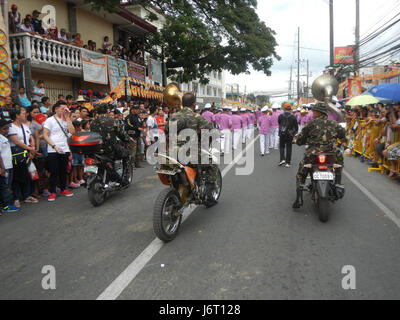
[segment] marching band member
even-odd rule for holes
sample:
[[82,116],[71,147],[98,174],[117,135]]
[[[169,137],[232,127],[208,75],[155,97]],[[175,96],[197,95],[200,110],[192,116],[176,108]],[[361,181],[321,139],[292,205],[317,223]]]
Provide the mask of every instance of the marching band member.
[[211,111],[211,104],[207,103],[204,108],[205,110],[205,112],[203,112],[202,117],[208,121],[212,123],[215,123],[215,117],[213,113]]
[[239,115],[239,111],[236,107],[232,109],[232,116],[230,116],[232,132],[233,136],[233,149],[236,150],[241,140],[242,130],[243,124],[243,120],[241,115]]
[[246,143],[247,133],[247,129],[249,124],[249,120],[247,115],[246,112],[247,111],[245,108],[241,108],[240,110],[241,114],[240,114],[242,121],[242,143],[244,144]]
[[273,149],[278,150],[279,142],[279,127],[278,118],[281,113],[282,115],[279,104],[274,104],[272,108],[271,124],[270,141],[270,146],[269,144],[270,149]]
[[271,124],[271,116],[269,115],[269,111],[268,106],[266,106],[261,110],[263,114],[259,119],[260,140],[260,144],[261,154],[262,158],[265,154],[270,154],[269,148],[269,144],[270,142],[269,140]]
[[232,152],[231,151],[232,147],[232,141],[231,143],[232,136],[231,132],[232,122],[231,117],[229,114],[229,109],[228,105],[223,107],[223,112],[220,116],[218,121],[219,123],[219,127],[221,134],[221,153],[223,154]]

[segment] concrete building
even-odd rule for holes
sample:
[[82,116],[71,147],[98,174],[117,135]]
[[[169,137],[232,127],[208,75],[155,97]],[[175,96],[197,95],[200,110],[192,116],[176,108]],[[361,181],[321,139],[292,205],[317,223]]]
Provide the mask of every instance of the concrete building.
[[[20,56],[25,57],[24,70],[25,85],[30,92],[31,80],[35,82],[40,79],[45,81],[46,94],[54,101],[59,93],[66,95],[70,94],[76,96],[79,89],[89,89],[107,92],[111,91],[109,85],[98,85],[83,81],[83,73],[81,57],[82,48],[24,33],[10,34],[10,48],[13,62]],[[86,44],[90,40],[96,42],[97,48],[102,48],[104,36],[108,36],[111,43],[116,44],[118,40],[122,39],[126,47],[132,39],[139,39],[150,33],[156,33],[158,28],[121,6],[116,13],[110,13],[103,10],[93,11],[90,4],[86,4],[83,0],[54,0],[50,3],[46,0],[15,0],[9,3],[9,11],[12,4],[16,4],[22,17],[31,13],[35,9],[42,12],[39,19],[44,19],[48,13],[46,6],[50,5],[54,7],[55,21],[58,30],[64,28],[73,34],[80,33],[82,41]]]

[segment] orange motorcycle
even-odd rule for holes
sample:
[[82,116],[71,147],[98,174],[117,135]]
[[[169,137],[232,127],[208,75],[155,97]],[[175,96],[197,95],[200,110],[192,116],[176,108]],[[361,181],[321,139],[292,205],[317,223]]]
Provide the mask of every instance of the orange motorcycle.
[[[165,164],[158,164],[155,169],[161,182],[168,187],[160,193],[155,203],[153,215],[153,226],[155,233],[159,239],[165,242],[171,242],[176,236],[180,227],[184,210],[192,204],[197,205],[203,205],[208,208],[215,205],[220,197],[222,189],[222,175],[217,165],[193,165],[185,166],[175,159],[158,153],[157,157],[166,159]],[[207,152],[210,157],[213,157],[211,153]]]

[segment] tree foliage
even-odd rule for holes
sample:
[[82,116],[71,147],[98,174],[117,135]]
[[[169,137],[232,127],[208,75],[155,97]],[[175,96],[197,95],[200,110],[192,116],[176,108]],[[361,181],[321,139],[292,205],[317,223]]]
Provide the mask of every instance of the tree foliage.
[[[268,27],[261,21],[256,12],[257,0],[213,0],[209,1],[199,0],[138,0],[131,3],[139,4],[148,9],[152,8],[164,16],[166,20],[165,27],[156,34],[146,37],[145,49],[155,57],[166,62],[168,76],[180,82],[187,82],[194,79],[199,79],[203,83],[208,83],[207,74],[212,71],[225,69],[234,74],[249,73],[250,68],[263,72],[267,75],[272,75],[270,70],[274,59],[280,59],[275,50],[277,45],[274,31]],[[106,9],[113,6],[116,0],[91,0],[97,8],[102,7]],[[148,19],[156,20],[156,16],[149,11]]]

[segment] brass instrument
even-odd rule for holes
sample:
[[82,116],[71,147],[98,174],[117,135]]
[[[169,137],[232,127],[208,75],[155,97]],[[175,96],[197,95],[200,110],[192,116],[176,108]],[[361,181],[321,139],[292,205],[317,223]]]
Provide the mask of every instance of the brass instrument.
[[307,110],[303,108],[303,110],[302,108],[300,112],[301,116],[304,116],[308,114],[308,110]]
[[177,83],[171,83],[169,84],[168,84],[164,91],[164,102],[170,107],[177,107],[182,110],[182,100],[183,94],[180,89]]
[[337,94],[339,86],[338,82],[337,82],[336,78],[328,74],[324,74],[315,80],[312,86],[312,93],[315,99],[325,102],[327,109],[331,111],[337,115],[339,119],[339,122],[344,122],[344,118],[342,113],[332,102],[332,97]]

